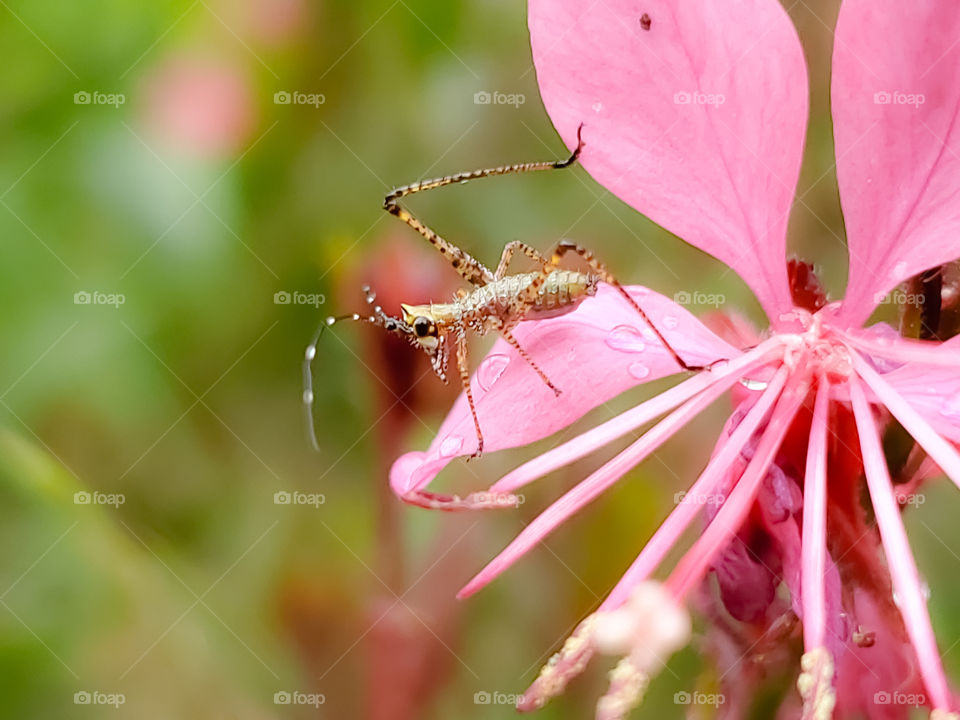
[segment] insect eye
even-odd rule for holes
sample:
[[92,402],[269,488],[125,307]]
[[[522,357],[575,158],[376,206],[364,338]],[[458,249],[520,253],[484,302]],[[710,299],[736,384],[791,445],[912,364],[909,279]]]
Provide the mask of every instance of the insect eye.
[[420,316],[416,318],[413,323],[413,327],[414,331],[418,337],[425,337],[430,333],[431,327],[431,322],[428,318]]

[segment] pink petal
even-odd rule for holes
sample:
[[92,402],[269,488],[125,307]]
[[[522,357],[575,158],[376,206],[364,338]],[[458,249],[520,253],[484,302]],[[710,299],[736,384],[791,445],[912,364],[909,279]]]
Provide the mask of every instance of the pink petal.
[[614,609],[623,603],[637,584],[648,578],[676,543],[705,504],[717,494],[726,474],[737,460],[759,426],[765,420],[784,387],[790,371],[783,367],[775,376],[761,396],[729,436],[721,440],[715,453],[704,470],[680,503],[657,530],[601,606],[602,610]]
[[934,707],[946,710],[949,706],[949,692],[922,590],[921,583],[894,495],[876,424],[859,379],[853,375],[849,381],[851,398],[860,441],[869,492],[903,620],[917,655],[924,681]]
[[[842,653],[835,656],[836,668],[837,703],[835,718],[869,718],[873,720],[901,720],[910,715],[904,696],[914,695],[918,702],[926,695],[917,665],[916,655],[905,633],[902,621],[888,613],[889,598],[876,596],[873,591],[853,587],[844,601],[844,614],[850,624],[846,636],[848,640]],[[873,641],[867,646],[858,645],[849,635],[856,628],[869,629]],[[878,692],[890,698],[893,690],[902,698],[899,705],[877,705]]]
[[956,68],[960,62],[960,17],[952,0],[932,0],[907,6],[892,0],[847,0],[842,4],[836,30],[833,69],[832,101],[838,176],[850,255],[849,280],[842,315],[851,325],[860,325],[889,290],[908,277],[960,256],[960,127],[960,86],[956,81]]
[[794,417],[801,406],[809,389],[809,378],[796,376],[791,378],[777,402],[768,425],[761,436],[754,454],[742,475],[716,515],[690,550],[685,554],[669,577],[666,584],[678,599],[683,598],[703,577],[716,555],[724,549],[743,523],[756,497],[768,469],[775,457]]
[[[901,394],[895,386],[875,371],[860,356],[852,355],[854,369],[880,401],[956,485],[960,488],[960,452],[939,434],[918,410],[924,406],[921,395],[915,391],[906,396]],[[954,377],[951,384],[955,386],[957,382]],[[933,382],[943,378],[933,378]],[[919,403],[917,407],[913,407],[915,402]],[[944,384],[944,389],[951,386]],[[928,375],[935,374],[929,371]],[[901,371],[895,371],[892,375]]]
[[852,345],[864,351],[876,365],[878,358],[886,358],[893,361],[891,370],[906,363],[914,363],[919,366],[956,368],[960,363],[960,336],[943,343],[905,338],[896,335],[881,334],[874,331],[877,326],[864,330],[852,329],[839,333],[843,338]]
[[[740,274],[757,295],[772,320],[792,306],[785,265],[785,234],[801,159],[807,114],[807,75],[803,54],[794,27],[778,1],[772,0],[690,0],[680,3],[670,0],[608,0],[592,3],[575,0],[531,0],[528,7],[531,42],[542,98],[556,128],[569,147],[575,147],[578,128],[583,123],[582,165],[608,190],[679,237],[722,260]],[[644,14],[650,21],[649,31],[640,24]]]
[[[943,343],[936,343],[902,339],[895,343],[889,354],[904,360],[897,369],[883,375],[884,381],[934,428],[940,434],[960,443],[960,374],[956,369],[960,362],[960,336]],[[846,335],[859,347],[875,355],[877,349],[875,345],[860,342],[853,332]]]
[[496,557],[472,579],[463,588],[458,594],[458,598],[465,598],[481,589],[511,566],[558,526],[601,494],[652,453],[680,429],[698,415],[740,379],[737,375],[729,375],[724,380],[716,382],[704,392],[693,398],[652,428],[638,440],[566,493],[536,518]]
[[[676,373],[679,368],[632,307],[612,287],[601,285],[596,296],[583,301],[576,310],[552,319],[523,322],[513,331],[519,342],[563,393],[558,397],[540,380],[533,369],[501,338],[470,379],[487,451],[520,446],[550,435],[573,422],[592,409],[633,386]],[[453,458],[473,454],[478,444],[466,398],[461,394],[427,452],[411,452],[397,459],[390,472],[391,488],[404,499],[418,503],[417,495]],[[629,291],[685,361],[694,365],[707,365],[718,359],[736,357],[740,352],[717,337],[689,312],[663,296],[640,287],[630,287]]]
[[496,482],[489,490],[493,493],[507,493],[512,492],[539,478],[580,459],[665,413],[672,410],[723,378],[736,375],[739,379],[783,353],[783,338],[776,335],[740,356],[709,371],[700,373],[645,402],[540,455],[515,469]]

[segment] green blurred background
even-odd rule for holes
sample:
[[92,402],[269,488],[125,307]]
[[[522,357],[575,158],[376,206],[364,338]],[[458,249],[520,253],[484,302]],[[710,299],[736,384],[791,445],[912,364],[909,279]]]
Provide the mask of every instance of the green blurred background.
[[[570,630],[615,582],[707,455],[726,408],[717,407],[478,597],[460,604],[453,593],[550,500],[600,462],[596,457],[534,487],[519,512],[444,516],[402,506],[386,493],[386,469],[398,452],[426,445],[455,394],[429,374],[428,364],[364,327],[343,326],[323,339],[316,368],[320,454],[311,451],[302,428],[300,360],[323,315],[361,308],[360,284],[373,281],[387,307],[453,292],[457,280],[414,233],[379,209],[388,188],[436,174],[566,154],[538,100],[522,2],[238,0],[183,2],[4,0],[0,3],[0,143],[0,555],[0,716],[14,718],[512,717],[510,706],[476,704],[475,692],[520,693]],[[569,173],[507,178],[429,193],[411,203],[428,222],[490,264],[511,238],[546,247],[568,236],[593,248],[624,279],[665,292],[702,290],[760,322],[757,306],[740,279],[627,208],[577,168]],[[836,1],[792,6],[811,64],[813,120],[790,242],[795,251],[815,262],[831,291],[841,292],[846,269],[825,90]],[[938,485],[908,519],[948,668],[957,676],[960,617],[949,612],[960,595],[959,544],[948,548],[955,497]],[[685,717],[674,691],[715,686],[716,676],[698,657],[695,644],[672,660],[636,717]],[[536,449],[525,449],[453,467],[439,479],[445,488],[483,487]],[[600,661],[540,718],[589,717],[609,666]],[[480,91],[522,95],[515,105],[476,104]],[[303,492],[314,504],[276,504],[277,492]],[[300,293],[309,303],[276,303],[275,293]],[[625,407],[650,390],[631,393],[611,407]],[[98,704],[120,693],[120,707]]]

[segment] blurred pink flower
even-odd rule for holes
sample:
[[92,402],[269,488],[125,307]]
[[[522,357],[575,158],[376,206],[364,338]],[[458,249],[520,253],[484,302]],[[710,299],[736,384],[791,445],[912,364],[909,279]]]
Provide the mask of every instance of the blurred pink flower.
[[305,0],[225,0],[218,3],[217,14],[222,17],[229,27],[245,37],[252,38],[261,43],[272,46],[279,46],[296,36],[308,24],[308,8]]
[[200,55],[180,54],[163,60],[144,80],[145,105],[143,122],[154,136],[179,151],[204,158],[217,158],[243,151],[249,142],[257,122],[253,90],[247,73],[241,65],[212,59]]
[[[928,706],[944,718],[955,705],[941,661],[879,435],[892,416],[952,480],[960,485],[960,344],[901,339],[888,325],[862,326],[888,292],[911,276],[960,257],[960,88],[952,72],[960,60],[960,15],[947,0],[924,0],[905,13],[893,0],[844,0],[836,29],[832,97],[838,175],[851,264],[845,300],[829,305],[805,264],[786,262],[786,231],[801,161],[807,114],[806,64],[795,30],[777,0],[609,1],[588,6],[575,0],[529,0],[529,24],[539,83],[546,109],[569,147],[584,123],[582,165],[607,189],[668,230],[726,263],[753,289],[771,321],[767,334],[734,348],[679,305],[642,287],[629,289],[688,363],[717,365],[513,470],[484,493],[462,498],[431,494],[425,488],[449,462],[476,449],[472,420],[461,396],[428,450],[399,457],[391,471],[391,487],[407,502],[446,509],[502,507],[504,496],[661,417],[645,434],[550,506],[460,592],[474,594],[655,450],[729,389],[737,406],[706,467],[594,615],[583,622],[520,701],[520,709],[534,709],[562,690],[598,649],[623,655],[596,716],[621,719],[640,699],[648,679],[689,636],[684,607],[709,571],[716,572],[722,604],[731,617],[770,635],[791,612],[802,620],[804,649],[794,704],[803,718],[839,716],[906,717],[912,704]],[[527,444],[553,433],[630,387],[675,373],[678,369],[650,331],[608,286],[573,312],[553,319],[522,323],[514,335],[563,392],[557,397],[502,340],[481,363],[472,382],[488,451]],[[705,528],[662,585],[651,583],[652,573],[704,508]],[[781,582],[791,593],[786,604],[775,595]],[[861,505],[865,479],[873,516]]]

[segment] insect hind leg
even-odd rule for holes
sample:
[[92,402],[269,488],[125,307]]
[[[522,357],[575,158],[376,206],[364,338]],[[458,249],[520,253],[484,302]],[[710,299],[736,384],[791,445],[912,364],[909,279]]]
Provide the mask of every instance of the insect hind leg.
[[457,334],[457,363],[462,387],[467,399],[469,408],[473,419],[477,436],[477,449],[469,458],[479,458],[483,452],[484,440],[478,417],[470,383],[470,377],[467,354],[467,342],[465,333],[461,328]]
[[403,197],[453,184],[465,183],[479,178],[539,171],[565,169],[576,163],[584,147],[582,137],[583,123],[577,130],[577,147],[568,157],[562,160],[519,163],[510,165],[467,171],[414,183],[397,188],[387,194],[384,200],[383,207],[387,212],[403,221],[431,243],[447,259],[462,278],[476,286],[483,286],[495,280],[494,274],[480,262],[441,236],[422,222],[399,203]]
[[506,276],[506,272],[515,254],[519,250],[529,258],[535,261],[542,267],[548,266],[549,262],[540,252],[533,247],[519,240],[515,240],[508,243],[504,248],[496,271],[494,275],[497,280],[501,279]]
[[606,267],[596,258],[592,252],[574,243],[564,240],[558,244],[550,261],[551,265],[558,266],[564,255],[570,252],[579,255],[602,280],[616,289],[623,297],[639,314],[674,360],[684,371],[700,371],[708,368],[707,366],[697,365],[690,365],[683,360],[646,313]]

